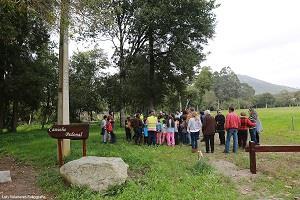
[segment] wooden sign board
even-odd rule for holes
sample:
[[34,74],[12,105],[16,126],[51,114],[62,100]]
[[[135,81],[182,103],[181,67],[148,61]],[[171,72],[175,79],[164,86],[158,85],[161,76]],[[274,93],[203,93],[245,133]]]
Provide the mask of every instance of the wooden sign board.
[[69,125],[53,125],[48,131],[49,136],[56,139],[62,139],[81,140],[86,140],[89,136],[89,124],[73,124]]

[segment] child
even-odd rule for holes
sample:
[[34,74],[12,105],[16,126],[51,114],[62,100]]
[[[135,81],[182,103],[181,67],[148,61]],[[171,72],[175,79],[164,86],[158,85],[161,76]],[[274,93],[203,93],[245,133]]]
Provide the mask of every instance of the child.
[[255,127],[256,125],[256,124],[250,121],[249,118],[246,117],[246,113],[245,112],[241,112],[240,120],[241,122],[238,132],[238,143],[239,147],[245,148],[247,143],[248,129],[250,127]]
[[144,142],[145,145],[148,144],[148,128],[147,121],[145,118],[143,128]]
[[161,143],[162,145],[165,141],[167,132],[167,127],[166,120],[163,120],[162,129],[161,139]]
[[130,117],[127,117],[126,121],[125,119],[125,127],[126,139],[129,143],[130,142],[132,138],[131,133],[131,121]]
[[113,122],[112,124],[113,119],[112,116],[108,116],[106,124],[106,128],[107,132],[108,133],[110,137],[109,142],[113,144],[114,143],[116,142],[116,138],[114,133],[113,130]]
[[175,122],[172,116],[170,115],[169,114],[167,121],[167,145],[170,146],[175,146],[175,139],[174,135],[175,129]]
[[161,139],[162,135],[162,122],[161,124],[160,119],[158,119],[158,122],[156,126],[157,134],[157,142],[155,142],[159,145],[163,144],[162,143],[162,137]]
[[180,119],[178,118],[176,118],[175,121],[175,145],[178,145],[180,140],[179,139],[179,123]]
[[102,120],[100,125],[101,129],[102,141],[105,145],[107,141],[106,142],[107,138],[106,123],[107,116],[105,114],[103,117],[103,120]]

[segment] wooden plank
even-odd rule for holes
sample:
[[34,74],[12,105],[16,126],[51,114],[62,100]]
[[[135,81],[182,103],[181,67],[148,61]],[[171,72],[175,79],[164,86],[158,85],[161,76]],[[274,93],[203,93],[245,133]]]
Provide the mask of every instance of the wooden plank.
[[[261,145],[256,145],[255,147],[255,151],[258,152],[300,152],[300,145],[267,145],[259,146]],[[249,146],[248,145],[245,149],[246,152],[249,152],[250,150]]]
[[255,152],[300,152],[300,146],[284,145],[266,145],[262,146],[256,145],[255,148]]

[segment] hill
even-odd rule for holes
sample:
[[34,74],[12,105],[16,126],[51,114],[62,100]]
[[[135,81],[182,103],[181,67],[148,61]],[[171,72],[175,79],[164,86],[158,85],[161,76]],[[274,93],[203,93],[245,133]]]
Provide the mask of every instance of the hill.
[[256,91],[255,94],[261,94],[267,92],[271,93],[272,94],[277,94],[281,92],[279,91],[286,90],[292,92],[298,91],[299,89],[294,88],[286,86],[278,85],[274,84],[264,81],[252,77],[245,75],[241,75],[239,74],[237,75],[241,83],[246,83],[253,87],[255,90]]

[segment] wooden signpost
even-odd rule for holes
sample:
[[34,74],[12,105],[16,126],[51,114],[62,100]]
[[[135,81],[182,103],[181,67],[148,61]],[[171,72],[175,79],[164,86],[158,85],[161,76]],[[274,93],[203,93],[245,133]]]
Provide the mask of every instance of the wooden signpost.
[[58,139],[58,151],[59,161],[59,165],[62,166],[64,162],[63,163],[62,143],[63,139],[78,140],[82,140],[82,152],[83,156],[86,156],[86,140],[88,139],[89,135],[89,124],[73,124],[69,125],[55,125],[51,127],[48,131],[49,136],[53,138]]

